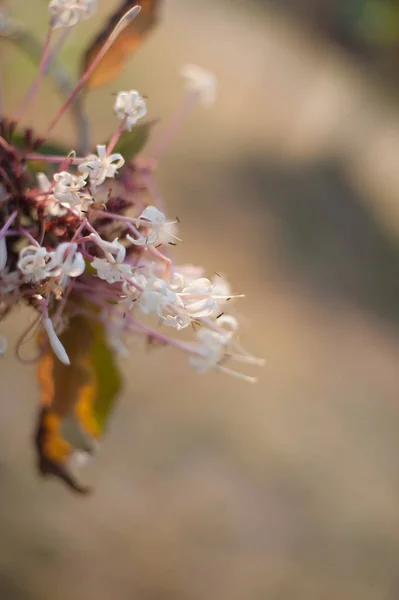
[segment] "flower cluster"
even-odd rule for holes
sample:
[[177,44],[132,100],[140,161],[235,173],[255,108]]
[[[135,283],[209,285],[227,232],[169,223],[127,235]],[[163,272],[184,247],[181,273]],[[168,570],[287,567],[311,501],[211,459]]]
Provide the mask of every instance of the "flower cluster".
[[[136,90],[119,92],[113,109],[121,122],[107,144],[98,144],[95,153],[79,156],[74,151],[58,156],[39,153],[42,140],[36,140],[29,129],[21,149],[12,144],[14,123],[3,120],[0,129],[0,307],[2,316],[19,301],[25,301],[37,311],[40,324],[55,354],[62,363],[69,364],[70,359],[58,337],[72,315],[90,314],[105,326],[109,342],[116,351],[126,353],[125,334],[131,334],[172,346],[187,354],[191,365],[200,373],[216,369],[250,381],[255,379],[231,368],[230,361],[256,365],[261,362],[244,350],[238,341],[238,319],[227,310],[235,296],[222,276],[206,278],[201,268],[176,265],[170,255],[171,247],[182,241],[176,236],[180,220],[166,217],[153,183],[153,161],[122,156],[117,150],[120,136],[126,129],[129,133],[147,113],[146,101]],[[95,9],[95,0],[51,0],[49,7],[52,17],[52,27],[73,26],[79,19],[89,17]],[[194,98],[209,104],[215,98],[215,78],[201,69],[191,66],[184,70],[190,104]],[[163,148],[165,139],[171,139],[173,126],[163,134],[157,148]],[[34,175],[29,165],[46,165]],[[194,337],[172,335],[185,329]],[[0,353],[6,350],[6,340],[0,339]]]

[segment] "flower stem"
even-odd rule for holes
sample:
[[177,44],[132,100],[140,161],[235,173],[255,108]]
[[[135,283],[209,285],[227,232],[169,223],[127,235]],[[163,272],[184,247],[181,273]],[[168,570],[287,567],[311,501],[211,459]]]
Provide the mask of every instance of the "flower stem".
[[112,152],[119,140],[125,128],[127,118],[125,117],[117,129],[112,136],[110,141],[108,144],[106,151],[107,156],[109,156]]
[[48,133],[52,130],[73,102],[88,80],[106,53],[108,51],[119,35],[131,22],[139,13],[142,8],[138,6],[134,6],[122,17],[91,64],[80,80],[75,88],[69,97],[50,124],[48,128]]
[[15,219],[16,219],[18,212],[16,209],[10,216],[0,231],[0,240],[2,239],[8,230],[11,226]]
[[[56,164],[61,163],[66,160],[65,156],[50,155],[46,155],[34,153],[29,153],[25,155],[26,160],[30,161],[34,161],[52,163]],[[84,158],[68,158],[71,164],[78,164],[84,160]]]
[[157,142],[151,156],[155,161],[159,162],[164,155],[168,145],[172,142],[180,128],[198,101],[198,95],[197,91],[189,91],[184,98],[182,104]]
[[53,29],[50,25],[47,31],[46,39],[44,45],[41,58],[37,75],[26,95],[19,109],[13,118],[16,122],[20,121],[20,120],[28,108],[29,107],[31,108],[35,101],[42,80],[45,74],[46,62],[50,45]]

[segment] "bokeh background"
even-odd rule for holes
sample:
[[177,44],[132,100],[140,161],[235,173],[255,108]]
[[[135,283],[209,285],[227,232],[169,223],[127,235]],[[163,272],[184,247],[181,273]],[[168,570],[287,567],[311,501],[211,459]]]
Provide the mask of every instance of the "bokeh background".
[[[399,595],[399,114],[398,109],[399,3],[392,0],[201,0],[164,0],[161,23],[118,80],[85,99],[95,142],[105,139],[116,125],[111,109],[115,90],[137,88],[148,96],[150,116],[166,122],[182,99],[181,65],[192,61],[216,73],[221,91],[213,110],[196,109],[165,156],[157,175],[171,215],[179,214],[184,244],[176,250],[177,258],[227,275],[235,290],[248,296],[234,306],[243,316],[242,342],[267,362],[258,385],[251,386],[218,374],[195,375],[183,357],[166,348],[147,353],[140,343],[131,343],[131,357],[121,363],[126,383],[98,456],[86,476],[97,488],[90,498],[74,497],[58,481],[42,481],[36,476],[31,442],[37,399],[34,368],[19,365],[10,351],[0,362],[2,409],[0,424],[0,600],[292,600],[396,600]],[[34,76],[29,60],[7,43],[0,46],[6,109],[11,112]],[[83,48],[118,2],[100,0],[100,15],[75,29],[62,53],[70,71],[76,73]],[[8,6],[39,36],[44,36],[47,2],[40,0],[8,0]],[[49,82],[43,89],[34,123],[42,132],[60,102]],[[1,327],[14,340],[28,317],[23,309]],[[72,147],[76,136],[68,119],[57,131]]]

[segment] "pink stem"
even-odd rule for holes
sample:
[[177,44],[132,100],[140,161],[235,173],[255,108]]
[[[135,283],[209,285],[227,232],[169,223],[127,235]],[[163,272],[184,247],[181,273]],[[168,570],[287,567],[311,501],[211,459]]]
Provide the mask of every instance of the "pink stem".
[[87,224],[87,219],[84,219],[79,227],[75,233],[71,241],[74,242],[75,242],[82,231],[86,226]]
[[78,164],[82,162],[85,158],[71,158],[67,159],[67,157],[63,156],[46,155],[34,153],[29,153],[25,155],[26,160],[31,161],[37,161],[51,163],[62,163],[66,160],[70,161],[71,164]]
[[109,49],[123,30],[135,17],[141,10],[139,6],[134,6],[122,17],[108,38],[98,54],[80,80],[76,87],[50,124],[48,129],[48,133],[53,129],[60,119],[68,109],[84,86],[104,56]]
[[3,227],[0,231],[0,240],[3,238],[7,231],[10,227],[14,221],[17,216],[18,212],[16,209],[10,216],[6,222]]
[[158,162],[163,156],[169,144],[172,142],[181,126],[188,116],[198,101],[198,93],[195,91],[189,91],[185,97],[182,104],[159,139],[151,155],[154,160]]
[[129,223],[136,222],[136,219],[131,217],[120,215],[114,213],[110,213],[106,211],[96,210],[94,210],[90,212],[96,216],[123,221]]
[[28,107],[32,107],[36,99],[40,84],[44,76],[45,72],[46,60],[47,60],[51,37],[52,35],[53,29],[50,24],[48,29],[40,63],[38,72],[36,77],[27,93],[21,106],[15,115],[13,119],[17,122],[22,118]]
[[119,140],[125,128],[125,126],[127,118],[124,118],[119,126],[111,138],[110,143],[109,141],[106,151],[108,157],[112,152]]
[[40,245],[36,239],[26,230],[22,228],[20,228],[20,232],[34,245],[38,247],[40,247]]
[[[164,278],[167,282],[170,278],[171,269],[172,265],[172,260],[159,251],[158,249],[152,246],[148,246],[146,249],[156,258],[165,263]],[[138,237],[141,238],[143,237],[137,229],[132,224],[128,223],[127,225],[128,229]]]
[[56,57],[59,53],[67,38],[72,30],[72,27],[66,27],[62,32],[54,46],[48,54],[43,68],[43,75],[46,76],[50,68]]
[[64,309],[69,296],[75,283],[75,279],[71,279],[64,293],[62,298],[59,303],[56,311],[54,315],[53,320],[54,325],[56,325],[61,317],[62,313]]

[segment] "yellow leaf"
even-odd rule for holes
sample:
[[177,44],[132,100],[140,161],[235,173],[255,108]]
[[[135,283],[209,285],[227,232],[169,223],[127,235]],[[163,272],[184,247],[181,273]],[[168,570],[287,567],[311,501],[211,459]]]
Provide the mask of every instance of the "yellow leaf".
[[136,5],[141,6],[141,10],[137,17],[125,28],[102,59],[96,68],[86,84],[86,89],[93,89],[109,83],[118,76],[126,64],[131,54],[135,52],[141,45],[149,32],[153,27],[157,20],[157,11],[160,0],[128,0],[123,2],[119,9],[114,13],[109,21],[96,38],[89,46],[83,58],[82,70],[82,74],[85,73],[101,49],[122,16],[130,9]]
[[47,344],[38,368],[38,376],[41,392],[41,403],[35,440],[39,472],[43,475],[53,475],[62,479],[75,491],[82,493],[90,491],[88,487],[80,484],[70,469],[71,461],[78,450],[90,454],[94,453],[121,385],[120,376],[116,366],[113,354],[106,342],[103,325],[94,319],[75,315],[70,320],[69,326],[59,337],[71,361],[70,367],[60,362]]

